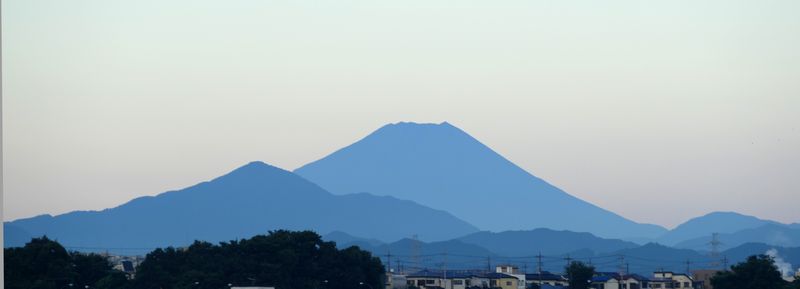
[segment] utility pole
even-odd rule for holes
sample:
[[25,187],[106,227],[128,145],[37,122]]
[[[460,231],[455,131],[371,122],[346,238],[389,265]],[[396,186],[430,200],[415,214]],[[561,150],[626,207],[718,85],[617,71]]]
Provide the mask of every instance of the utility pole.
[[412,243],[412,257],[414,262],[414,266],[416,266],[415,270],[419,271],[423,267],[421,266],[420,253],[420,243],[418,239],[418,234],[413,234],[415,235],[412,235],[413,242]]
[[400,261],[398,258],[396,261],[396,268],[400,275],[401,274],[405,274],[405,273],[402,269],[401,264],[400,266]]
[[687,275],[690,274],[690,266],[691,262],[688,258],[685,262],[686,266],[686,273]]
[[489,256],[487,256],[487,273],[491,273],[491,257]]
[[[447,289],[448,280],[447,279],[447,252],[446,249],[443,255],[443,269],[444,283],[445,281],[443,288]],[[450,287],[452,287],[451,285]]]
[[537,268],[539,280],[539,285],[541,288],[542,282],[542,260],[541,262],[542,256],[540,251],[537,256],[537,264],[538,270]]
[[624,284],[624,288],[628,288],[627,283],[625,279],[625,273],[626,267],[624,255],[620,254],[619,259],[620,259],[619,272],[619,284]]
[[712,260],[711,266],[714,267],[718,267],[719,265],[719,247],[723,244],[719,239],[719,233],[712,233],[712,237],[711,240],[708,244],[710,245],[711,249],[710,256]]
[[392,273],[391,266],[391,254],[390,249],[387,249],[387,271],[388,273]]
[[569,269],[570,265],[571,267],[572,259],[568,253],[566,259],[567,263],[565,269],[568,276],[567,278],[572,281],[571,272]]

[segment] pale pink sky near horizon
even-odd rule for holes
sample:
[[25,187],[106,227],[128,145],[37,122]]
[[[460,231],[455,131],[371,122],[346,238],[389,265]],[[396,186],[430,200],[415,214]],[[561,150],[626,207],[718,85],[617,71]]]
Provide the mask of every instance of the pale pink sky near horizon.
[[796,203],[800,194],[800,21],[800,1],[780,0],[750,1],[736,0],[645,2],[640,1],[440,0],[379,1],[342,0],[290,1],[102,1],[13,0],[2,2],[4,220],[116,206],[134,198],[187,187],[215,177],[256,159],[291,171],[358,140],[387,123],[403,121],[452,123],[526,170],[573,195],[635,221],[670,227],[713,211],[731,211],[784,222],[800,222]]

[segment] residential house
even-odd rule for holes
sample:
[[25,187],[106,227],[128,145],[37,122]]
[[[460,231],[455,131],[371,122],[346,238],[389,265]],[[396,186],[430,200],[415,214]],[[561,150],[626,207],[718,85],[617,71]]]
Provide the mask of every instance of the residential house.
[[390,271],[386,273],[386,280],[385,289],[405,289],[408,287],[407,282],[407,277],[406,275],[398,274],[390,270]]
[[[490,281],[481,282],[479,277],[469,272],[459,271],[441,271],[424,270],[405,276],[406,284],[411,286],[415,286],[422,289],[465,289],[475,286],[484,288],[488,287]],[[484,284],[485,282],[486,286],[480,286]]]
[[650,281],[650,287],[653,289],[697,289],[702,286],[702,282],[696,282],[689,276],[685,274],[681,273],[676,273],[668,271],[658,271],[654,273],[654,277]]
[[718,272],[722,272],[722,270],[712,269],[702,269],[700,270],[696,270],[692,271],[692,279],[700,285],[702,289],[714,289],[710,281],[713,276]]
[[569,286],[569,281],[566,277],[559,274],[555,274],[547,271],[543,271],[540,273],[533,273],[525,274],[525,280],[527,289],[532,285],[536,284],[540,287],[544,284],[554,286]]
[[114,266],[113,269],[121,271],[125,273],[128,280],[129,279],[133,279],[135,276],[135,266],[134,261],[125,259],[119,260],[119,263]]
[[520,272],[519,268],[515,266],[511,265],[498,265],[495,272],[512,276],[516,278],[520,282],[517,282],[518,286],[517,289],[525,289],[526,283],[526,275],[522,272]]
[[640,275],[636,274],[631,274],[629,275],[625,275],[622,279],[620,289],[650,289],[650,279]]
[[621,289],[621,284],[619,276],[614,274],[601,274],[592,278],[590,288],[595,289]]
[[525,280],[521,280],[517,277],[513,275],[502,273],[493,273],[489,273],[484,276],[489,279],[489,284],[491,288],[510,289],[519,289],[521,285],[523,289],[525,285]]
[[589,287],[596,289],[650,289],[650,279],[637,274],[632,274],[621,276],[617,273],[601,273],[591,279],[592,285]]
[[407,285],[417,287],[423,289],[444,288],[444,275],[442,272],[438,272],[427,270],[423,270],[418,272],[410,274],[406,276]]
[[468,281],[468,288],[489,288],[491,283],[489,278],[485,274],[481,273],[476,273],[478,274],[470,274],[470,278]]

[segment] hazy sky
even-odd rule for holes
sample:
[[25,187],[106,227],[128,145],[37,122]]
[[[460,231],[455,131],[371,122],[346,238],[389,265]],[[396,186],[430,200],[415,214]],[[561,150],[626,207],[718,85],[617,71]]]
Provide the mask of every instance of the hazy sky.
[[112,207],[138,196],[182,188],[220,175],[251,160],[259,160],[291,170],[356,141],[386,123],[401,121],[449,122],[461,128],[528,171],[581,198],[632,219],[671,227],[689,218],[717,210],[735,211],[786,222],[800,222],[800,31],[800,0],[645,1],[431,0],[378,1],[330,0],[186,1],[119,1],[7,0],[3,2],[3,69],[4,219]]

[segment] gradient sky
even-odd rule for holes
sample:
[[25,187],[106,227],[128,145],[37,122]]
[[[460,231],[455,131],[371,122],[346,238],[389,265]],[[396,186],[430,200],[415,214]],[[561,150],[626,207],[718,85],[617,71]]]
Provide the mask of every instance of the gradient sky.
[[112,207],[138,196],[182,188],[218,176],[249,161],[259,160],[291,170],[351,143],[389,122],[451,122],[525,169],[576,196],[637,221],[672,226],[696,216],[717,210],[734,211],[785,222],[800,222],[800,0],[649,1],[427,0],[385,1],[328,0],[216,1],[119,1],[3,0],[3,71],[4,219],[9,220],[43,214]]

